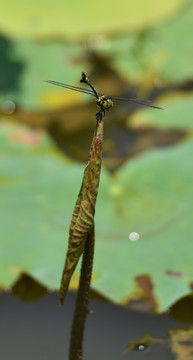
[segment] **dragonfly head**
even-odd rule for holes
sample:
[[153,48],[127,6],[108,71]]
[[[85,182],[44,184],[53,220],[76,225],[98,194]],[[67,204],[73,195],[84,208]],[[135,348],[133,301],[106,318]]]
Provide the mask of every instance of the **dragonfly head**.
[[98,106],[103,109],[106,110],[108,110],[113,107],[113,103],[110,99],[106,98],[103,94],[102,96],[98,96],[100,97],[96,100]]

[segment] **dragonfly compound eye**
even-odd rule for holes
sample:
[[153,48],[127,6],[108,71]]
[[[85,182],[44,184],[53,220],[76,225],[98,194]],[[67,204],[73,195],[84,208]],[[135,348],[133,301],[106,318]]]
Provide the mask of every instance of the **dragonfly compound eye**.
[[107,102],[107,106],[108,108],[112,108],[114,104],[113,103],[110,99],[107,99],[106,102]]

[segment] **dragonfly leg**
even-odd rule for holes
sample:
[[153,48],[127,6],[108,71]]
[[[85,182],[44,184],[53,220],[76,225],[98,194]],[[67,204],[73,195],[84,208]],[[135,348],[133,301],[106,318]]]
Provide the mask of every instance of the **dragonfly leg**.
[[101,109],[100,110],[96,115],[96,119],[97,121],[102,120],[102,119],[105,115],[105,111]]

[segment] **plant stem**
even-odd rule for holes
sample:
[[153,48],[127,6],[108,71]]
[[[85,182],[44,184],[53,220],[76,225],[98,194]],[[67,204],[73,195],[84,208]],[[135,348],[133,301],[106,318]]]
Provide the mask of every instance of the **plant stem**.
[[93,264],[94,248],[95,238],[94,223],[93,228],[88,234],[83,255],[80,279],[78,292],[76,302],[71,334],[70,350],[70,354],[69,359],[72,360],[82,360],[83,340],[85,323],[88,312],[88,304],[90,287],[91,277]]

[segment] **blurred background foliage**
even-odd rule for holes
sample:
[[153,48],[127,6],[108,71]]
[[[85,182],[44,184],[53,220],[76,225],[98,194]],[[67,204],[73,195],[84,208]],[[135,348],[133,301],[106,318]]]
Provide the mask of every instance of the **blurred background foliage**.
[[[0,213],[1,234],[0,247],[0,285],[4,290],[16,283],[30,275],[44,286],[58,289],[67,245],[69,223],[80,185],[95,124],[96,103],[86,95],[56,87],[43,82],[48,79],[79,86],[82,70],[87,74],[100,92],[116,96],[141,98],[163,107],[163,111],[143,107],[130,102],[117,102],[105,119],[104,153],[103,168],[96,211],[96,253],[92,286],[100,295],[119,303],[125,303],[142,295],[154,310],[163,310],[183,296],[191,293],[193,280],[192,258],[193,248],[192,242],[193,144],[192,132],[193,92],[193,2],[188,0],[164,0],[157,2],[153,0],[119,1],[100,0],[93,2],[87,0],[70,2],[58,0],[19,1],[8,0],[1,2],[0,37],[0,195],[1,200]],[[129,241],[129,234],[134,231],[138,232],[141,238],[135,242]],[[78,278],[76,273],[71,287],[76,288]]]

